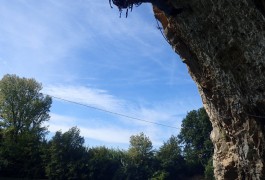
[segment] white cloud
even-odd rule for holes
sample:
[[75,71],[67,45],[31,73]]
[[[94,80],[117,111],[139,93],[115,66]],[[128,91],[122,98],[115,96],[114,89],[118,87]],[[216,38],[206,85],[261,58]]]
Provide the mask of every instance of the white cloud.
[[[186,108],[184,108],[185,104],[184,105],[173,100],[172,101],[155,103],[151,105],[149,104],[143,105],[136,102],[132,103],[120,98],[113,95],[109,92],[105,90],[87,87],[81,86],[57,85],[52,85],[44,87],[43,91],[44,93],[52,96],[70,101],[79,103],[102,109],[107,111],[111,111],[115,113],[122,114],[132,117],[137,118],[133,122],[136,124],[145,125],[143,124],[149,125],[145,122],[141,122],[140,119],[152,122],[161,123],[172,122],[172,118],[174,118],[175,114],[181,114],[186,113]],[[59,98],[55,100],[60,100]],[[137,121],[138,118],[140,121]]]
[[44,88],[43,92],[46,94],[71,101],[82,103],[86,105],[90,105],[98,108],[102,108],[106,110],[113,111],[121,109],[122,104],[123,106],[123,101],[111,95],[105,90],[98,89],[85,87],[81,86],[70,86],[61,85],[57,86],[50,86],[44,87]]
[[[104,122],[94,121],[90,119],[81,119],[74,117],[56,114],[55,113],[51,113],[51,117],[49,122],[45,123],[46,126],[48,126],[49,131],[53,133],[60,130],[60,131],[64,132],[68,131],[71,127],[77,126],[80,130],[81,134],[83,137],[100,141],[107,143],[115,143],[128,144],[130,136],[136,132],[131,130],[118,127],[110,125],[106,125]],[[94,122],[90,124],[90,127],[79,127],[78,124],[84,121],[92,121]]]
[[51,123],[57,125],[61,125],[63,124],[69,126],[74,126],[78,120],[79,119],[77,119],[73,117],[61,115],[53,113],[50,113],[50,118],[51,116],[49,123]]
[[[74,126],[78,126],[81,131],[81,135],[85,137],[103,142],[116,144],[115,143],[129,144],[129,136],[143,132],[148,136],[149,136],[155,146],[159,146],[173,134],[176,134],[180,131],[177,129],[161,126],[151,123],[153,122],[179,128],[181,124],[182,116],[186,111],[182,104],[171,101],[146,106],[142,104],[136,104],[114,96],[109,93],[108,91],[80,86],[73,86],[61,85],[59,86],[49,86],[44,88],[44,93],[57,97],[76,102],[93,106],[98,108],[102,108],[108,111],[111,111],[115,113],[123,114],[138,119],[132,119],[119,116],[115,116],[116,119],[109,118],[107,122],[104,118],[96,117],[99,119],[91,119],[91,117],[85,118],[72,117],[67,115],[51,114],[51,120],[49,123],[49,130],[53,132],[60,130],[65,131]],[[176,115],[176,111],[181,114],[178,118]]]
[[99,140],[104,142],[113,143],[117,143],[128,144],[129,142],[130,137],[133,133],[133,131],[129,131],[128,129],[124,129],[115,127],[101,128],[87,128],[81,127],[80,129],[84,137]]
[[[13,73],[20,76],[33,77],[44,84],[54,84],[49,86],[44,86],[43,92],[58,97],[134,117],[145,120],[180,127],[181,117],[176,118],[175,114],[184,114],[191,109],[188,101],[181,105],[182,99],[174,99],[156,102],[143,103],[136,99],[128,101],[126,97],[118,97],[113,95],[112,86],[116,85],[122,87],[133,86],[132,91],[150,87],[139,87],[135,85],[157,83],[157,88],[164,88],[160,83],[175,82],[176,76],[181,77],[179,82],[183,80],[180,69],[175,69],[176,56],[170,56],[166,48],[170,49],[158,30],[150,6],[141,5],[139,8],[135,8],[128,18],[119,18],[118,8],[110,9],[108,1],[88,0],[67,0],[63,1],[49,0],[42,1],[28,0],[7,1],[1,1],[0,12],[1,21],[0,32],[0,75],[7,73]],[[106,142],[118,142],[125,143],[130,135],[141,132],[147,133],[155,144],[160,144],[167,137],[176,132],[176,130],[136,120],[119,117],[117,121],[123,125],[107,123],[100,120],[80,118],[77,114],[66,114],[56,111],[51,114],[50,131],[60,130],[65,131],[74,126],[80,127],[84,136]],[[99,84],[108,89],[77,86],[72,84]],[[84,121],[92,122],[90,127],[83,125]],[[158,41],[159,37],[163,42]],[[171,63],[166,60],[171,59]],[[62,85],[53,85],[58,83]]]
[[[80,135],[89,140],[93,140],[97,142],[93,145],[96,146],[102,144],[108,144],[115,148],[115,144],[123,144],[123,147],[128,147],[130,138],[133,135],[139,134],[140,132],[144,132],[145,135],[149,137],[155,147],[161,146],[164,140],[169,138],[171,134],[175,134],[174,132],[170,131],[165,132],[161,129],[153,125],[149,125],[148,127],[137,127],[132,125],[126,128],[122,128],[118,126],[111,125],[107,125],[103,122],[97,121],[91,121],[95,122],[90,124],[90,127],[79,126],[77,125],[83,121],[90,121],[90,119],[80,119],[73,117],[55,114],[52,112],[50,121],[44,125],[48,125],[49,132],[55,133],[56,131],[60,131],[64,132],[68,131],[72,127],[77,126],[80,130]],[[89,145],[89,142],[85,142]]]
[[[74,76],[80,77],[80,73],[72,69],[85,61],[92,62],[91,67],[87,66],[87,71],[94,71],[96,63],[97,72],[105,72],[112,68],[123,68],[132,67],[131,65],[123,66],[124,58],[128,58],[127,63],[140,63],[135,61],[130,60],[128,55],[129,53],[132,59],[140,59],[135,54],[143,56],[149,57],[156,52],[163,52],[162,46],[154,46],[156,37],[160,36],[155,26],[153,15],[151,15],[153,21],[147,21],[145,16],[140,13],[139,9],[143,8],[149,10],[145,13],[151,13],[151,8],[144,5],[138,8],[135,8],[128,18],[119,18],[119,13],[116,7],[111,9],[107,1],[97,1],[73,0],[59,1],[47,0],[43,1],[27,0],[21,0],[16,2],[4,1],[1,3],[0,12],[1,21],[0,32],[0,50],[1,58],[8,62],[8,68],[4,67],[0,67],[0,75],[7,73],[13,73],[28,77],[34,77],[42,81],[62,81],[66,79],[70,79]],[[78,57],[81,49],[87,52],[85,59]],[[96,57],[90,57],[93,52],[98,52]],[[109,58],[114,60],[107,60]]]
[[[87,32],[85,28],[79,27],[79,25],[75,23],[74,18],[72,13],[77,9],[72,9],[72,12],[54,5],[51,1],[46,0],[44,1],[21,0],[19,1],[1,1],[0,14],[1,20],[0,35],[1,33],[0,42],[0,50],[1,58],[8,62],[9,68],[0,67],[0,74],[13,73],[20,75],[33,77],[41,79],[52,74],[58,74],[58,67],[63,67],[62,61],[72,55],[76,48],[82,47],[83,43],[88,41],[90,37],[90,33]],[[61,2],[69,5],[70,1],[69,3]]]

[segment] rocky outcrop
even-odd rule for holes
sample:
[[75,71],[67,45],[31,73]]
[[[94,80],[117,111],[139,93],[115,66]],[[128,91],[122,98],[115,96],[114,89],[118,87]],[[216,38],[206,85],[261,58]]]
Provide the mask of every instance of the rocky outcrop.
[[197,85],[205,108],[211,120],[213,127],[211,138],[214,144],[214,171],[216,179],[265,179],[265,2],[262,0],[231,0],[227,1],[223,0],[168,0],[167,4],[170,8],[154,6],[155,17],[161,22],[166,36],[173,49],[180,55],[184,63],[186,63],[190,74]]

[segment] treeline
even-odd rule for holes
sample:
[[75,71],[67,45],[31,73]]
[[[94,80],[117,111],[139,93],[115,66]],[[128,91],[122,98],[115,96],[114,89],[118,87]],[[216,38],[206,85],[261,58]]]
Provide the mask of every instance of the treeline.
[[51,98],[40,93],[41,85],[33,79],[20,78],[15,75],[5,75],[0,82],[0,177],[42,179],[129,179],[141,180],[148,179],[154,179],[158,180],[167,179],[185,179],[194,176],[201,176],[205,179],[213,179],[212,157],[213,151],[213,146],[209,138],[211,127],[208,116],[203,108],[189,112],[183,120],[181,130],[179,136],[171,136],[158,150],[154,149],[151,140],[143,133],[131,136],[128,150],[111,149],[106,147],[86,147],[84,138],[80,135],[80,131],[77,127],[73,127],[66,132],[57,131],[53,137],[48,141],[45,137],[47,130],[43,123],[49,120],[49,112],[52,102]]

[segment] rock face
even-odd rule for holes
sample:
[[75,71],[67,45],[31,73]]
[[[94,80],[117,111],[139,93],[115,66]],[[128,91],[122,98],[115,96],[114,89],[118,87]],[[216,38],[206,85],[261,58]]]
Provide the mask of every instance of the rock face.
[[216,179],[249,179],[253,180],[265,179],[265,0],[260,0],[168,0],[166,2],[169,8],[160,7],[154,3],[154,10],[155,16],[162,24],[166,36],[173,49],[181,56],[183,62],[187,64],[190,74],[197,85],[203,101],[204,106],[212,122],[213,130],[211,134],[211,138],[214,144],[214,171]]

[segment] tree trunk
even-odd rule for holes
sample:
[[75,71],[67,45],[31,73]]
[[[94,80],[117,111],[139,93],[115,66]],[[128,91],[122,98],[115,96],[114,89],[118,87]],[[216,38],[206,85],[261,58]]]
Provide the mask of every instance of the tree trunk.
[[[264,169],[265,151],[265,74],[265,5],[264,0],[231,0],[227,1],[223,0],[171,0],[167,1],[169,8],[159,7],[154,6],[155,17],[162,23],[165,35],[175,51],[179,54],[188,67],[190,74],[197,85],[205,108],[211,120],[213,127],[211,138],[214,144],[214,171],[216,179],[265,179]],[[177,11],[165,12],[165,11],[172,8]]]

